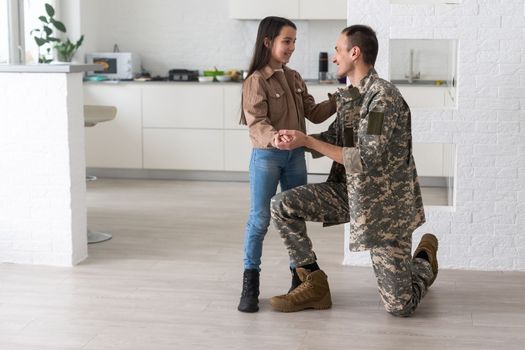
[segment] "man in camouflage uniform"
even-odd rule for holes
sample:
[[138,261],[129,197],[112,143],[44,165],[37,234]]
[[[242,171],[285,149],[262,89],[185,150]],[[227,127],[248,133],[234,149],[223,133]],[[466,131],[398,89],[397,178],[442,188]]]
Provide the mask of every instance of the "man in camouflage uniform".
[[271,208],[273,221],[285,244],[302,284],[287,294],[274,297],[269,301],[276,310],[285,312],[302,310],[307,308],[324,309],[332,306],[327,277],[317,264],[311,241],[307,235],[305,221],[322,222],[326,225],[350,223],[350,251],[370,250],[372,262],[381,298],[387,311],[395,316],[408,316],[412,314],[437,275],[437,238],[431,234],[424,235],[412,259],[411,250],[411,236],[413,231],[425,221],[423,206],[412,150],[411,121],[410,110],[397,88],[389,82],[379,78],[373,66],[378,52],[376,33],[368,26],[356,25],[343,30],[338,40],[333,60],[338,66],[338,76],[348,76],[353,85],[336,91],[337,117],[326,132],[308,136],[298,131],[281,130],[278,148],[287,149],[306,147],[316,156],[327,156],[334,160],[329,177],[325,183],[300,186],[273,196]]

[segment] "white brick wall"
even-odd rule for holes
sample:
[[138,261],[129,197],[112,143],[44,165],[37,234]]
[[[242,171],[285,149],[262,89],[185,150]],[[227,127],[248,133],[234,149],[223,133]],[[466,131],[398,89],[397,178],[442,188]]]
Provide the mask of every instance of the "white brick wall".
[[[525,22],[525,0],[464,0],[459,5],[406,5],[392,4],[387,0],[348,0],[348,24],[365,23],[377,30],[380,42],[380,56],[377,66],[380,75],[387,77],[389,70],[387,56],[389,38],[404,39],[410,38],[427,39],[459,39],[458,109],[452,111],[452,118],[443,118],[443,111],[413,109],[414,142],[454,142],[457,148],[456,206],[449,211],[433,207],[426,207],[427,223],[414,233],[414,248],[423,232],[434,232],[440,240],[439,259],[441,267],[448,268],[491,270],[525,270]],[[369,264],[369,253],[356,254],[345,251],[345,264]],[[426,129],[430,121],[430,131]]]

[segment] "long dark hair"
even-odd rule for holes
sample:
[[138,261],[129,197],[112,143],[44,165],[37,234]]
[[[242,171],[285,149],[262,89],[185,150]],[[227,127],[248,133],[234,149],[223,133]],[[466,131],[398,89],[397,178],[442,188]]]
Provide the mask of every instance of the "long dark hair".
[[[288,26],[297,29],[295,24],[291,21],[285,18],[273,16],[268,16],[259,23],[258,31],[253,54],[246,79],[256,71],[262,69],[270,62],[272,45],[270,47],[266,47],[264,43],[264,39],[269,39],[272,44],[274,39],[279,35],[283,27]],[[240,124],[247,125],[242,104],[242,97],[241,100],[241,115]]]

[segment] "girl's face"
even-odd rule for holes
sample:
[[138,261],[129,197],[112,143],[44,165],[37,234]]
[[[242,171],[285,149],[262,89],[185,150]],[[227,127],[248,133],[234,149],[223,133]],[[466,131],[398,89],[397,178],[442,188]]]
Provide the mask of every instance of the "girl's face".
[[289,62],[291,56],[295,49],[296,35],[296,31],[293,27],[289,26],[283,26],[278,36],[274,38],[273,43],[268,40],[264,42],[267,47],[271,47],[271,56],[269,64],[273,68],[281,68],[285,64]]

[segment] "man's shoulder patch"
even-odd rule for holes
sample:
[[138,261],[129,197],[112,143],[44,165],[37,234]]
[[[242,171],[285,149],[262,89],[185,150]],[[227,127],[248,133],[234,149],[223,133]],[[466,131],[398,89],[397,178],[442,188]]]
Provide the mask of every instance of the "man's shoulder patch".
[[368,121],[367,134],[372,135],[381,135],[384,117],[384,113],[383,112],[371,111],[369,114]]

